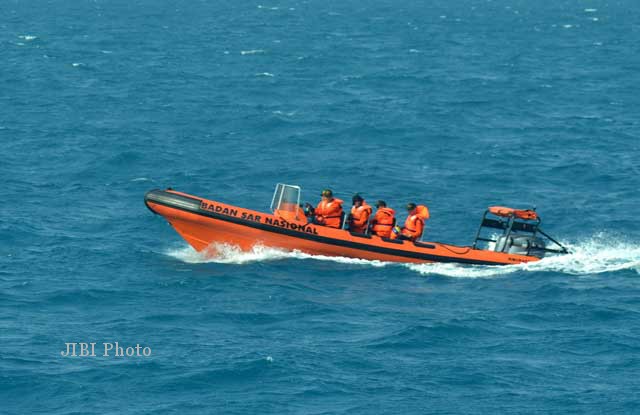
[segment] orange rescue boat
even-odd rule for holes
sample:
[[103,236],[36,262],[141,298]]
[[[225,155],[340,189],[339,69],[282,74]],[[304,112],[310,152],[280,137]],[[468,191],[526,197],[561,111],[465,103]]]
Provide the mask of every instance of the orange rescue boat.
[[[170,189],[149,191],[144,198],[146,206],[153,212],[164,217],[183,238],[198,251],[203,251],[217,243],[230,244],[248,251],[255,245],[293,250],[318,255],[346,257],[395,262],[410,262],[414,263],[443,262],[488,265],[503,265],[537,261],[547,253],[568,253],[564,247],[540,229],[540,218],[534,210],[522,210],[497,206],[491,207],[486,211],[473,243],[469,246],[458,246],[435,242],[411,241],[383,238],[367,233],[355,233],[345,229],[329,228],[308,222],[300,205],[300,187],[278,183],[274,193],[271,206],[272,213],[264,213],[198,197]],[[493,232],[490,237],[485,237],[487,228]],[[553,249],[546,247],[549,242],[557,246]]]

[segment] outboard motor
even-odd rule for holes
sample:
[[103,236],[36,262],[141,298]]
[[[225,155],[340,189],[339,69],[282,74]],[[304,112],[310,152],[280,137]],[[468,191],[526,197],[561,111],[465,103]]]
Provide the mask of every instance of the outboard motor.
[[503,235],[498,237],[495,246],[494,251],[499,252],[504,252],[523,255],[531,255],[540,258],[544,257],[546,245],[543,239],[532,235],[517,235],[513,234],[510,236]]

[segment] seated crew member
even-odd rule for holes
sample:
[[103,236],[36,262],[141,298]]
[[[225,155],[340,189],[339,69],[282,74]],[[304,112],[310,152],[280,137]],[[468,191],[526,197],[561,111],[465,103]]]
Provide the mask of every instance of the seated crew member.
[[372,208],[366,202],[359,194],[355,194],[352,198],[353,205],[349,217],[349,231],[356,233],[365,233],[368,229],[368,222],[372,212]]
[[422,205],[417,206],[414,202],[407,205],[408,216],[403,227],[397,235],[394,231],[391,239],[396,239],[416,241],[421,238],[424,228],[424,221],[429,218],[429,213],[427,207]]
[[332,191],[330,189],[326,189],[321,192],[322,199],[314,210],[308,206],[304,209],[306,213],[314,218],[314,223],[324,226],[335,228],[341,228],[341,220],[343,212],[342,205],[343,201],[333,197]]
[[386,202],[382,200],[378,200],[376,203],[377,210],[375,215],[371,222],[371,229],[372,233],[378,236],[383,237],[389,238],[391,234],[393,226],[395,225],[395,211],[392,209],[387,207]]

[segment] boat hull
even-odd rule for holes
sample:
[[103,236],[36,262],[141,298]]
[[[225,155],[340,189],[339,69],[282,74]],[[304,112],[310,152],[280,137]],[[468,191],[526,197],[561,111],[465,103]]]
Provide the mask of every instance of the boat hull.
[[237,246],[241,249],[247,251],[257,245],[299,251],[314,255],[348,257],[393,262],[423,263],[432,262],[447,262],[489,265],[501,265],[537,261],[538,257],[510,254],[432,242],[417,242],[392,240],[375,236],[352,233],[346,230],[335,229],[306,223],[306,219],[302,221],[288,220],[276,215],[254,211],[170,190],[152,190],[145,195],[145,203],[151,211],[164,217],[183,238],[200,253],[218,244],[228,244]]

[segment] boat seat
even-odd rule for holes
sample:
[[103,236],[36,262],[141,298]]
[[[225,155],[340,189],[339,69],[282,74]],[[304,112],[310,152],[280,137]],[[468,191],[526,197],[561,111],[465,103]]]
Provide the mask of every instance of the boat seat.
[[435,249],[437,247],[434,245],[429,243],[425,243],[417,241],[414,241],[414,245],[418,247],[431,249]]
[[373,237],[369,234],[359,233],[349,231],[350,235],[355,236],[353,237],[358,237],[363,238],[370,239]]

